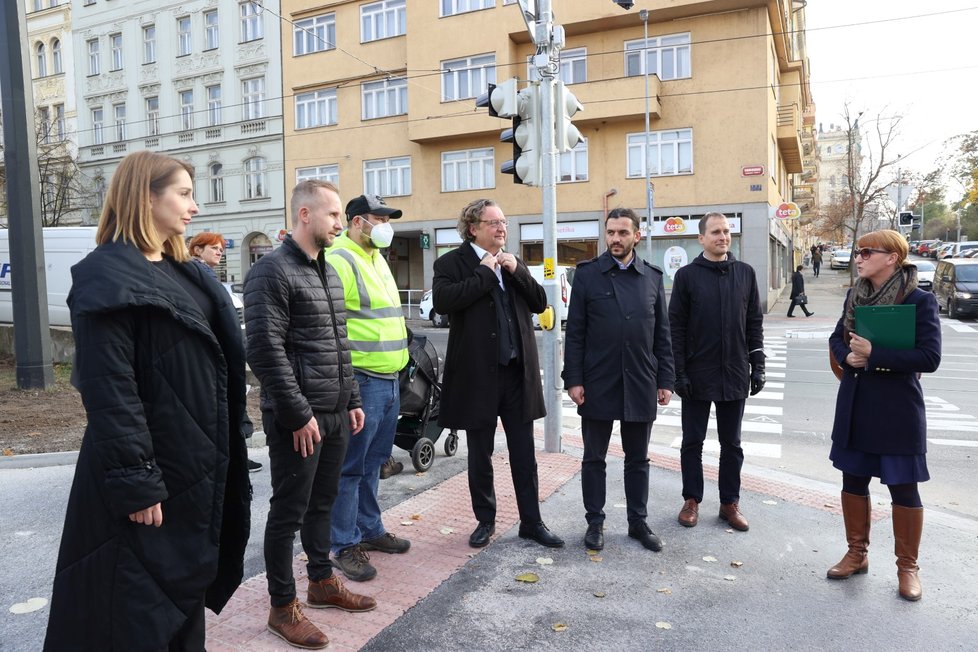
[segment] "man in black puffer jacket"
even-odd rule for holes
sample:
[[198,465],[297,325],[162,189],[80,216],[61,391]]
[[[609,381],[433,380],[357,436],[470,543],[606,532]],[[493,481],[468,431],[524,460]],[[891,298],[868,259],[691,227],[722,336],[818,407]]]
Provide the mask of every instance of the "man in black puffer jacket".
[[335,185],[320,181],[304,181],[294,188],[291,206],[293,233],[278,249],[258,260],[246,279],[244,296],[248,362],[261,384],[262,419],[269,450],[273,494],[263,544],[271,606],[267,629],[289,643],[310,650],[327,646],[328,638],[302,614],[292,571],[295,531],[299,531],[308,560],[308,606],[316,608],[335,607],[348,611],[368,611],[376,607],[375,599],[350,593],[333,573],[330,558],[330,515],[349,438],[361,430],[365,418],[351,363],[342,286],[338,277],[325,263],[323,251],[341,231],[342,206]]

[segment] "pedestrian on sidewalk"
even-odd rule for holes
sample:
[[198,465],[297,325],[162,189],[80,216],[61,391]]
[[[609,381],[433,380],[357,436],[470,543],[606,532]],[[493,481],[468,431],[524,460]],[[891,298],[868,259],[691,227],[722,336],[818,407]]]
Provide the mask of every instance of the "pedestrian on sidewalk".
[[811,259],[813,271],[813,275],[817,278],[820,274],[820,270],[823,260],[822,249],[820,245],[818,246],[813,246]]
[[[841,498],[848,549],[841,561],[826,572],[829,579],[842,579],[868,571],[868,550],[871,516],[870,481],[875,476],[888,487],[891,497],[899,596],[912,602],[921,598],[917,561],[923,523],[923,508],[917,484],[930,479],[926,461],[926,415],[919,375],[936,371],[941,361],[941,329],[935,295],[917,288],[917,268],[907,261],[908,249],[906,238],[895,230],[880,230],[860,236],[854,254],[858,278],[853,288],[848,292],[842,316],[829,340],[831,352],[843,370],[837,397],[830,456],[834,466],[842,472]],[[915,306],[915,346],[910,349],[886,349],[855,333],[855,308],[861,306],[903,305]]]
[[327,251],[326,260],[336,273],[343,287],[351,360],[365,414],[364,426],[358,436],[352,438],[347,449],[331,521],[333,563],[352,581],[366,581],[376,576],[376,568],[370,563],[368,551],[407,553],[411,543],[387,531],[381,517],[381,509],[377,498],[381,468],[391,456],[399,412],[399,372],[408,364],[407,331],[396,282],[381,250],[391,245],[394,233],[389,220],[401,218],[402,211],[387,206],[380,196],[360,194],[346,205],[348,227]]
[[736,530],[747,531],[750,525],[739,508],[741,473],[744,457],[741,445],[741,429],[746,397],[761,392],[765,383],[765,355],[763,349],[763,320],[754,268],[734,258],[730,251],[731,233],[729,221],[722,213],[710,212],[699,221],[699,241],[704,251],[676,273],[669,308],[669,316],[676,371],[675,390],[682,400],[682,427],[681,464],[684,504],[678,516],[679,523],[689,528],[698,524],[698,504],[702,502],[704,489],[702,451],[709,422],[711,404],[715,405],[718,436],[721,451],[719,465],[719,517]]
[[477,526],[469,538],[470,547],[486,547],[495,531],[496,501],[494,490],[492,459],[497,419],[502,421],[508,446],[511,472],[520,519],[519,536],[549,547],[562,547],[565,543],[545,526],[540,514],[538,478],[532,422],[545,415],[539,362],[531,315],[545,310],[547,303],[545,291],[533,278],[525,262],[503,249],[507,235],[507,221],[501,208],[493,200],[481,199],[469,203],[461,212],[457,227],[464,244],[434,261],[433,304],[435,312],[451,316],[438,423],[443,428],[464,429],[467,435],[469,488]]
[[326,264],[324,251],[341,231],[342,206],[336,186],[321,180],[305,180],[294,188],[291,200],[292,234],[278,247],[255,263],[245,282],[244,300],[249,365],[261,384],[262,419],[269,451],[272,494],[264,538],[264,555],[271,606],[267,626],[270,632],[299,648],[316,649],[326,647],[329,638],[303,615],[292,572],[295,531],[299,531],[307,562],[308,583],[306,604],[313,608],[337,608],[354,613],[375,609],[375,599],[351,593],[334,573],[330,559],[331,515],[349,439],[363,428],[365,415],[351,363],[342,286],[334,270]]
[[76,348],[72,380],[85,405],[88,421],[75,468],[55,576],[44,650],[203,650],[205,645],[205,606],[219,613],[242,581],[244,552],[250,531],[251,492],[242,427],[245,410],[245,359],[240,327],[227,293],[190,261],[183,235],[199,209],[193,198],[193,168],[181,160],[143,150],[125,157],[112,176],[96,235],[97,248],[72,268],[73,284],[68,299]]
[[790,296],[791,303],[788,309],[787,317],[794,318],[793,311],[796,306],[800,306],[807,318],[811,316],[815,313],[809,311],[807,305],[807,296],[805,293],[804,280],[802,272],[803,266],[799,265],[796,270],[792,275],[792,284]]
[[662,270],[640,259],[634,250],[641,238],[639,217],[631,209],[619,208],[610,211],[605,221],[606,253],[577,265],[567,322],[563,380],[582,420],[584,447],[581,478],[587,528],[583,543],[589,550],[603,549],[606,493],[606,458],[614,420],[619,420],[624,454],[624,479],[629,537],[636,539],[646,548],[657,552],[663,547],[660,539],[648,526],[649,461],[648,450],[651,431],[658,405],[670,404],[675,377]]

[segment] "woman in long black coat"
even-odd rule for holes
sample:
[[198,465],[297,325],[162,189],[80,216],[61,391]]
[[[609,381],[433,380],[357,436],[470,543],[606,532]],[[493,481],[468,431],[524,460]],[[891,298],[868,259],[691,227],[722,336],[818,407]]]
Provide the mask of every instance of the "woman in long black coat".
[[[844,312],[829,340],[831,353],[843,370],[837,399],[830,457],[835,467],[842,471],[842,506],[849,551],[826,575],[833,580],[868,572],[868,550],[871,515],[870,478],[878,477],[890,490],[900,596],[912,602],[921,598],[917,561],[924,514],[917,484],[930,479],[926,463],[926,415],[919,375],[937,370],[941,359],[941,331],[935,295],[918,289],[916,267],[906,262],[909,247],[904,237],[894,230],[880,230],[860,237],[854,257],[859,278],[846,299]],[[915,345],[909,349],[883,348],[856,334],[854,316],[856,306],[881,306],[900,304],[915,306]]]
[[148,151],[126,156],[114,174],[97,233],[98,248],[72,269],[73,285],[68,299],[76,348],[73,382],[80,391],[88,419],[66,512],[45,645],[45,650],[204,650],[204,605],[219,612],[242,580],[244,550],[250,529],[250,488],[241,426],[245,415],[244,349],[236,317],[224,289],[190,262],[182,236],[194,213],[192,169],[181,161]]

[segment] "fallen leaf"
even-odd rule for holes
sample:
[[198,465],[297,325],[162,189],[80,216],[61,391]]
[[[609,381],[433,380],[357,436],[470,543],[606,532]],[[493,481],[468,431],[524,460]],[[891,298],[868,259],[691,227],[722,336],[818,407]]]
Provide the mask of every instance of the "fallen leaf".
[[768,500],[761,501],[764,503],[762,504],[771,505],[776,505],[778,504],[777,501],[771,500],[770,499]]
[[453,528],[448,527],[444,527],[440,529],[440,533],[444,535],[449,535],[453,533],[455,533],[454,532]]
[[828,508],[834,508],[838,507],[838,505],[829,503],[825,503],[824,502],[823,507]]
[[537,574],[531,572],[527,572],[519,575],[515,577],[516,581],[526,583],[534,583],[538,582],[539,578]]
[[736,581],[736,576],[730,575],[726,575],[728,576],[724,576],[724,579],[728,581]]
[[593,591],[593,596],[597,598],[602,598],[606,597],[606,593],[602,591],[595,591],[594,593]]
[[717,560],[718,559],[713,556],[709,555],[702,557],[703,561],[710,562],[716,562]]
[[597,555],[599,551],[595,550],[588,549],[586,552],[586,553],[588,556],[592,556]]
[[597,555],[593,555],[589,557],[590,561],[595,562],[599,562],[604,561],[602,557]]
[[660,621],[655,623],[656,628],[668,630],[672,628],[671,624],[667,622]]
[[14,454],[11,448],[5,448],[4,450],[3,448],[3,456],[13,456]]
[[299,553],[298,558],[301,561],[308,561],[308,557],[307,553],[303,551]]
[[24,614],[36,611],[42,608],[48,604],[48,599],[36,597],[28,599],[26,602],[13,604],[8,611],[14,614]]
[[562,632],[566,630],[567,630],[568,626],[566,624],[562,623],[556,623],[552,625],[552,630],[555,632]]
[[536,563],[540,565],[550,565],[554,563],[553,559],[548,557],[541,557],[536,559]]
[[658,593],[668,594],[672,593],[671,589],[667,587],[663,587],[663,588],[656,589]]
[[425,472],[416,472],[415,475],[417,477],[423,477],[425,474]]
[[739,561],[732,561],[730,564],[732,567],[739,568],[743,566],[743,562]]
[[414,522],[409,520],[406,520],[399,523],[403,526],[413,526]]
[[422,516],[419,514],[412,514],[410,518],[414,521],[418,521],[422,519]]

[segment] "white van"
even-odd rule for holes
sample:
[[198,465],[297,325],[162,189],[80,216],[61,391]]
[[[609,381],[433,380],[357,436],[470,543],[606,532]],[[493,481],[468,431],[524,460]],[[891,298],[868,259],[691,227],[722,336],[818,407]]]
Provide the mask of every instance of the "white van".
[[[70,268],[96,248],[95,237],[96,227],[47,227],[42,229],[43,239],[44,261],[48,299],[49,322],[51,326],[70,326],[70,317],[66,301],[71,285]],[[12,288],[17,275],[10,261],[9,238],[9,229],[0,229],[0,323],[13,323]]]
[[[571,295],[573,275],[576,268],[562,266],[556,266],[554,269],[554,275],[558,282],[558,288],[559,294],[558,301],[554,308],[562,324],[567,321],[567,312]],[[543,265],[529,266],[530,273],[536,281],[542,285],[544,282],[544,269]],[[538,317],[535,313],[533,316],[533,323],[534,327],[539,327]]]

